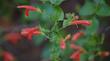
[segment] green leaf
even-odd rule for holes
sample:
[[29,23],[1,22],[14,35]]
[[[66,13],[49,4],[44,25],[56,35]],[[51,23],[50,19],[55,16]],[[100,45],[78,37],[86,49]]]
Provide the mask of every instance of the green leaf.
[[69,19],[74,19],[75,13],[66,13],[66,18]]
[[95,39],[91,36],[89,37],[91,37],[87,42],[87,44],[90,48],[92,46],[96,46],[97,42],[96,39]]
[[100,0],[100,4],[106,4],[106,0]]
[[81,54],[80,59],[80,61],[88,61],[88,56],[90,56],[86,53],[87,54]]
[[37,46],[41,45],[44,40],[46,37],[43,35],[36,35],[38,36],[33,36],[33,41],[36,46]]
[[93,23],[91,25],[86,27],[86,29],[85,33],[89,35],[91,35],[95,33],[96,33],[97,30],[99,26],[99,22],[97,18],[93,17],[94,18],[88,19]]
[[40,27],[41,31],[45,33],[51,32],[50,31],[50,30]]
[[29,16],[25,18],[31,20],[35,20],[41,18],[41,14],[37,12],[33,11],[30,11],[29,14]]
[[15,2],[22,4],[29,4],[29,1],[27,0],[15,0]]
[[50,56],[52,61],[59,61],[60,60],[60,56],[59,58],[61,51],[61,50],[58,44],[55,43],[51,45],[51,56]]
[[45,2],[43,3],[50,1],[48,0],[39,0],[43,2]]
[[45,21],[45,19],[53,21],[63,20],[64,18],[64,14],[62,9],[58,6],[53,6],[49,4],[48,4],[43,7],[45,7],[44,10],[42,17]]
[[101,0],[95,0],[93,1],[97,4],[99,4]]
[[66,42],[66,49],[62,52],[61,52],[62,54],[62,58],[66,57],[64,58],[69,58],[68,55],[69,57],[72,52],[73,54],[73,49],[71,49],[70,45],[71,43],[70,42]]
[[110,7],[105,4],[103,5],[101,5],[99,9],[96,13],[96,15],[101,16],[110,16]]
[[88,40],[89,39],[85,36],[83,36],[83,37],[78,39],[78,41],[76,41],[76,45],[82,46],[86,45],[85,44]]
[[58,5],[59,5],[65,0],[50,0],[51,4]]
[[45,47],[42,54],[42,58],[45,59],[50,59],[50,52],[51,52],[49,48],[50,47]]
[[102,4],[106,4],[105,0],[94,0],[94,1],[97,5]]
[[67,26],[71,25],[71,23],[74,19],[74,13],[70,14],[72,13],[68,13],[67,15],[66,13],[66,17],[67,19],[63,21],[63,28],[67,27]]
[[55,13],[58,18],[58,20],[63,20],[64,18],[64,14],[63,10],[59,7],[57,7],[59,6],[55,7],[56,11]]
[[87,53],[83,54],[81,54],[80,59],[80,61],[95,61],[93,60],[95,56],[95,55]]
[[88,41],[86,41],[85,45],[84,43],[84,48],[90,52],[99,50],[99,48],[97,46],[98,42],[101,42],[96,39],[99,38],[95,35],[88,35],[90,36],[86,36],[88,37]]
[[57,33],[53,32],[50,34],[51,40],[50,41],[55,43],[59,43],[59,42],[61,38],[61,36]]
[[94,14],[96,10],[96,7],[94,3],[92,2],[86,1],[83,7],[80,9],[79,14],[82,16],[86,16]]
[[43,11],[42,18],[44,20],[49,20],[47,21],[51,20],[52,21],[50,18],[50,17],[54,11],[54,10],[53,6],[49,4],[45,4],[43,7]]
[[67,27],[68,26],[71,24],[71,20],[64,20],[63,24],[63,28]]
[[50,4],[46,4],[41,7],[43,7],[42,10],[43,8],[43,13],[42,13],[40,22],[41,26],[45,28],[50,29],[54,26],[55,22],[60,21],[64,19],[64,15],[63,11],[60,7],[51,5]]
[[95,55],[91,54],[90,54],[88,58],[89,61],[94,61]]

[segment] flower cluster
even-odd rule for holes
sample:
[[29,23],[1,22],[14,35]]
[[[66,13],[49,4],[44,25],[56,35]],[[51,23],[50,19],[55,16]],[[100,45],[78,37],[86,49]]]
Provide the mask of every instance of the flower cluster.
[[[69,40],[71,40],[73,43],[70,44],[70,48],[77,50],[75,51],[77,52],[73,52],[73,54],[69,57],[72,59],[78,61],[80,60],[80,54],[83,53],[81,52],[85,50],[80,46],[76,45],[75,44],[75,43],[78,39],[84,35],[84,32],[80,31],[81,32],[78,32],[74,34],[73,35],[69,34],[64,38],[63,37],[60,41],[60,48],[63,50],[65,50],[66,46],[66,42]],[[22,29],[20,34],[24,37],[25,37],[29,40],[32,40],[32,36],[34,35],[38,35],[42,33],[38,27],[33,27],[31,28],[26,28]],[[91,22],[87,20],[77,20],[79,19],[78,15],[75,21],[74,19],[71,23],[71,25],[79,25],[90,26],[91,24]],[[38,8],[37,8],[30,6],[24,5],[22,6],[17,6],[17,8],[25,8],[26,9],[25,12],[25,16],[29,16],[29,11],[36,11],[41,13],[42,11]],[[11,34],[6,35],[6,39],[9,39],[11,43],[16,44],[17,43],[19,39],[20,39],[22,38],[17,36],[19,35],[13,33]],[[7,57],[11,59],[8,61],[12,60],[13,60],[13,59],[12,55],[6,52],[2,55],[4,55],[4,57],[8,58]],[[12,36],[15,36],[13,39]]]
[[[66,42],[70,42],[70,48],[76,50],[71,54],[70,59],[72,59],[76,61],[80,61],[80,56],[81,54],[86,52],[84,48],[81,46],[75,44],[75,42],[77,42],[79,38],[83,37],[85,34],[83,31],[78,31],[80,32],[77,32],[73,34],[69,34],[67,35],[63,38],[61,38],[59,44],[62,51],[64,51],[67,47],[66,46]],[[21,30],[21,35],[25,37],[30,40],[32,40],[32,36],[34,35],[38,35],[42,33],[39,29],[40,28],[25,28]],[[79,20],[79,16],[75,16],[75,19],[71,21],[70,25],[77,25],[90,26],[92,25],[92,22],[88,20]],[[26,16],[29,16],[29,11],[36,11],[42,13],[42,11],[38,8],[36,8],[31,6],[27,6],[23,5],[25,6],[17,6],[17,8],[26,8],[25,13]],[[69,40],[71,41],[68,41]]]
[[[83,51],[84,53],[85,49],[84,51],[83,47],[79,46],[74,44],[80,37],[84,35],[84,32],[81,31],[76,33],[72,35],[70,35],[70,34],[65,37],[65,39],[62,39],[60,44],[60,48],[64,50],[66,48],[66,44],[65,41],[71,39],[72,42],[74,42],[70,44],[70,47],[75,50],[77,51],[75,53],[74,51],[70,57],[72,59],[76,61],[80,61],[80,55],[82,52]],[[78,25],[81,24],[79,25],[90,26],[91,24],[91,22],[87,20],[73,20],[71,24],[73,25],[78,24]]]

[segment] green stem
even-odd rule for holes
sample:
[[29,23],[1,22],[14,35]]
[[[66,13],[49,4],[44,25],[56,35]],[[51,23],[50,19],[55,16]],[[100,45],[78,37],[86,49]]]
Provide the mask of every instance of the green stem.
[[40,25],[39,24],[40,31],[41,29],[42,35],[43,35],[47,38],[50,39],[50,37],[45,34],[42,30]]
[[52,31],[56,28],[57,24],[57,23],[56,21],[51,30]]

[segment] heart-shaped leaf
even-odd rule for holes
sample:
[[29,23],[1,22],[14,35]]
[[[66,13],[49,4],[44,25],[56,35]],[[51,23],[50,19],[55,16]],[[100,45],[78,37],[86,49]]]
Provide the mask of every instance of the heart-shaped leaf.
[[100,6],[99,10],[95,13],[99,16],[110,16],[110,7],[105,4],[101,6]]
[[80,9],[79,14],[82,16],[86,16],[94,14],[96,10],[96,7],[94,3],[89,1],[86,1],[83,7]]

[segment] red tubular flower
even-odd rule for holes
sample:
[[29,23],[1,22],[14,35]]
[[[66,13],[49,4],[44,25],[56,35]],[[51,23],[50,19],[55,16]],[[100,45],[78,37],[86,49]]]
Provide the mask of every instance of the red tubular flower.
[[32,6],[23,5],[21,6],[17,6],[17,8],[26,8],[25,13],[26,16],[29,16],[29,11],[36,11],[41,13],[41,10],[38,8],[36,8]]
[[70,44],[70,47],[73,49],[80,50],[82,48],[79,46],[74,45],[76,44]]
[[63,38],[60,42],[60,47],[63,51],[66,47],[65,40]]
[[4,38],[9,42],[15,45],[15,44],[19,42],[22,37],[21,36],[19,33],[9,33],[5,35]]
[[98,52],[98,55],[101,57],[106,57],[110,55],[110,53],[107,51],[101,51],[103,52]]
[[14,61],[15,60],[14,56],[10,53],[5,51],[4,53],[3,51],[3,59],[4,57],[3,61]]
[[28,9],[32,11],[36,11],[38,9],[32,6],[23,5],[21,6],[17,6],[17,8],[24,8]]
[[71,23],[74,24],[81,24],[86,26],[90,26],[91,24],[91,22],[86,20],[75,20]]
[[30,40],[31,40],[33,35],[37,35],[41,34],[40,30],[37,28],[25,28],[21,31],[21,35],[25,36],[26,37]]
[[80,61],[80,51],[77,51],[73,53],[70,57],[72,59],[77,60],[75,61]]
[[79,39],[83,34],[84,36],[84,32],[78,32],[74,34],[72,38],[73,41],[75,41]]
[[29,9],[26,9],[25,12],[25,16],[29,16]]

